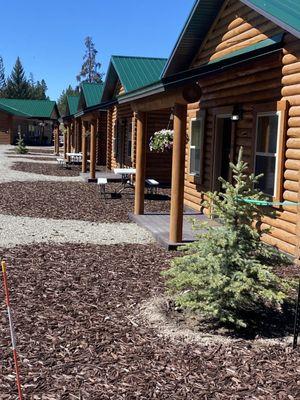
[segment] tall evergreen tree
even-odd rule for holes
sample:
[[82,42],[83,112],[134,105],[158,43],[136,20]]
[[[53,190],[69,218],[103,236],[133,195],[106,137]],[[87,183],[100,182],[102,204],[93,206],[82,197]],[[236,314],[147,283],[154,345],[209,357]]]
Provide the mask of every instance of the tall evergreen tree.
[[77,86],[74,90],[70,84],[67,89],[62,91],[62,92],[60,96],[57,101],[57,104],[60,114],[63,115],[65,114],[67,105],[67,96],[78,95],[79,93],[79,89]]
[[5,69],[3,59],[1,55],[0,58],[0,97],[4,97],[5,93],[6,84],[5,73]]
[[20,58],[18,57],[12,72],[10,76],[7,80],[6,97],[10,98],[29,99],[31,95],[30,84],[26,78],[24,69],[21,62]]
[[103,73],[99,72],[101,68],[101,63],[96,61],[96,56],[98,52],[95,48],[95,46],[90,35],[84,39],[85,41],[86,51],[83,57],[84,62],[81,68],[80,72],[77,76],[77,81],[80,82],[101,83],[102,81]]

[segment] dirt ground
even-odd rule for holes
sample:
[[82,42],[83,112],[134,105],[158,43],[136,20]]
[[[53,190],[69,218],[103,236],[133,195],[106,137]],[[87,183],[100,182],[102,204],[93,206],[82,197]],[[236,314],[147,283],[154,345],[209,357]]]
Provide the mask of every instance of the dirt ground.
[[[141,301],[162,294],[164,285],[159,272],[168,266],[169,261],[175,254],[163,250],[155,245],[138,245],[88,246],[68,245],[40,245],[20,247],[1,251],[9,265],[9,282],[20,357],[21,376],[26,399],[85,399],[90,400],[117,399],[179,399],[226,399],[295,400],[300,397],[300,374],[299,350],[295,351],[280,346],[258,347],[241,340],[231,345],[196,345],[167,339],[135,317],[136,310]],[[0,330],[1,336],[1,352],[0,387],[1,399],[16,399],[16,394],[9,343],[8,327],[3,308]]]

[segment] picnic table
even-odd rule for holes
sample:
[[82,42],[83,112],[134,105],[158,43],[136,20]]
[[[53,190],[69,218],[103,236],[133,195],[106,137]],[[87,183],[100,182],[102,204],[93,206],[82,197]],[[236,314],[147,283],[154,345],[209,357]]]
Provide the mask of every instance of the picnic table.
[[66,156],[69,157],[70,157],[70,163],[75,163],[75,162],[79,163],[82,162],[82,153],[78,152],[80,153],[71,152],[70,153],[66,153]]
[[136,173],[136,169],[134,168],[114,168],[114,173],[117,175],[121,175],[121,182],[120,189],[115,193],[121,193],[127,188],[132,188],[133,186],[133,177]]

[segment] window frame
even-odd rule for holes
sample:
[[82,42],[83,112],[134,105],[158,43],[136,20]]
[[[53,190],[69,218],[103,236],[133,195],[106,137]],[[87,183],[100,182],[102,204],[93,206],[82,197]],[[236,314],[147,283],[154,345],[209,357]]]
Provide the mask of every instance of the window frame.
[[[283,202],[284,182],[284,172],[286,156],[285,157],[286,149],[287,125],[289,103],[285,100],[276,102],[254,105],[253,138],[253,156],[252,163],[253,161],[252,169],[255,174],[256,160],[257,151],[256,153],[258,129],[258,117],[270,115],[278,115],[278,122],[276,155],[275,166],[274,189],[273,195],[271,197],[273,202]],[[261,153],[260,155],[267,154],[265,153]],[[274,207],[279,208],[279,205]]]
[[[204,154],[205,132],[206,110],[200,110],[195,117],[191,118],[189,122],[189,135],[188,158],[188,169],[187,167],[188,172],[187,177],[188,175],[188,181],[197,184],[202,184],[204,175]],[[197,146],[191,146],[192,140],[192,127],[194,121],[201,121],[201,131],[200,144],[199,148],[200,152],[199,169],[199,173],[194,173],[190,171],[191,163],[191,149]]]

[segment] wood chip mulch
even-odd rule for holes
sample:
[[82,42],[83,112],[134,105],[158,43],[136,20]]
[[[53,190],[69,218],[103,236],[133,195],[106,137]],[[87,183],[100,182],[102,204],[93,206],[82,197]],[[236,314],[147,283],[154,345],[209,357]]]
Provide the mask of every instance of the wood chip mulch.
[[30,160],[41,161],[56,161],[56,156],[51,157],[49,156],[46,157],[30,155],[26,154],[25,156],[23,155],[18,154],[14,155],[8,155],[7,158],[13,158],[15,159],[27,157],[25,158],[29,160],[30,163]]
[[[12,307],[18,342],[21,376],[25,399],[63,400],[80,399],[84,400],[127,399],[137,400],[148,399],[177,400],[224,399],[295,400],[300,398],[300,352],[277,346],[259,348],[243,341],[228,345],[198,345],[168,340],[135,318],[135,310],[141,301],[162,292],[164,283],[158,272],[167,266],[172,253],[168,253],[154,245],[134,245],[92,246],[67,244],[26,246],[2,251],[10,266],[8,271]],[[0,386],[1,399],[16,399],[17,395],[14,378],[8,326],[2,292],[0,292],[2,317],[0,326],[1,342]]]
[[[70,182],[10,182],[0,184],[0,191],[6,195],[0,197],[0,213],[41,218],[68,219],[84,220],[94,222],[129,222],[128,213],[133,211],[134,201],[134,195],[133,190],[128,191],[119,198],[108,198],[105,200],[100,197],[98,185],[92,183]],[[157,197],[145,200],[145,208],[146,212],[168,212],[170,207],[170,202],[169,197],[170,191],[167,189],[160,189]],[[110,184],[107,189],[108,192],[113,192],[118,186],[118,184]]]
[[11,167],[11,169],[16,171],[32,173],[45,175],[56,176],[79,176],[81,170],[80,166],[75,166],[74,164],[71,168],[65,169],[67,168],[62,168],[57,164],[36,163],[26,162],[15,162]]

